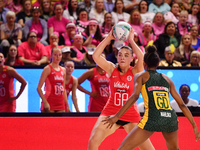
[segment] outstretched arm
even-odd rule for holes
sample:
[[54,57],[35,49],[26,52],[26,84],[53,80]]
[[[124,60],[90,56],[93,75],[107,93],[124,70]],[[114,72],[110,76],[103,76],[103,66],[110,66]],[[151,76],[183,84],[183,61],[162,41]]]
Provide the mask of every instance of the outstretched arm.
[[134,77],[134,88],[133,93],[122,107],[115,115],[109,116],[105,119],[101,121],[105,123],[103,124],[108,124],[107,127],[107,128],[111,128],[112,127],[114,123],[116,123],[121,116],[136,102],[139,97],[140,92],[142,87],[142,76],[140,74],[136,74]]

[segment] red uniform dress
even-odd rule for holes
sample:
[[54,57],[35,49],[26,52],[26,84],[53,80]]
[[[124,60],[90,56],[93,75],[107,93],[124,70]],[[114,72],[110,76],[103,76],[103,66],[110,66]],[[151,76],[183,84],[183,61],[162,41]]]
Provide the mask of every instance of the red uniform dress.
[[73,81],[73,75],[72,77],[71,75],[70,80],[68,84],[65,84],[65,88],[67,95],[68,98],[70,92],[72,91]]
[[[131,70],[132,68],[131,66],[128,71],[124,75],[120,75],[120,73],[116,67],[114,70],[110,78],[110,84],[111,94],[108,101],[105,106],[101,114],[107,116],[116,114],[119,110],[125,103],[132,94],[134,86],[134,76]],[[135,103],[118,119],[120,120],[130,122],[138,123],[140,120],[140,114],[137,108],[137,104]]]
[[[64,93],[64,85],[63,87],[64,79],[64,73],[61,67],[59,71],[54,70],[52,66],[49,63],[49,66],[51,70],[50,74],[47,77],[45,81],[45,95],[44,95],[50,106],[50,110],[58,111],[59,110],[65,110]],[[44,106],[42,101],[41,110],[44,110]]]
[[100,97],[94,98],[90,96],[90,99],[88,107],[88,111],[91,112],[101,112],[107,101],[109,97],[109,77],[107,73],[106,72],[103,74],[99,74],[99,73],[96,68],[93,68],[93,75],[91,79],[89,80],[91,85],[91,88],[92,92],[96,92],[100,95],[98,96]]
[[7,102],[7,101],[10,97],[14,97],[14,92],[15,94],[14,87],[14,78],[10,77],[7,72],[7,66],[5,66],[2,73],[0,73],[0,112],[15,112],[16,106],[16,100],[15,100],[11,102]]

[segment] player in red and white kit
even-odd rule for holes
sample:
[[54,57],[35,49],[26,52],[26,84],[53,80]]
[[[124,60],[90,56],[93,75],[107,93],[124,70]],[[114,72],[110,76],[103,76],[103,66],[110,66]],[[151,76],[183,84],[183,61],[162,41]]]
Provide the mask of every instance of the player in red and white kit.
[[[9,66],[5,66],[4,63],[4,56],[1,52],[0,54],[0,112],[15,112],[16,108],[16,100],[22,93],[27,83],[26,82],[24,78],[15,71],[15,69]],[[14,83],[14,79],[17,79],[21,84],[20,90],[19,91],[17,95],[15,97]]]
[[[78,79],[78,89],[83,92],[89,95],[90,95],[90,99],[88,107],[88,112],[101,112],[103,109],[109,97],[109,90],[110,80],[108,74],[102,69],[98,66],[93,68],[92,68],[83,73]],[[91,92],[87,90],[81,86],[80,87],[81,82],[82,84],[86,79],[88,79],[90,83],[91,87]],[[104,56],[105,58],[105,55]]]
[[[40,80],[38,84],[37,90],[42,100],[41,108],[41,112],[65,112],[65,104],[68,109],[68,104],[67,97],[65,89],[65,81],[66,71],[64,67],[59,66],[60,60],[61,62],[62,54],[61,49],[57,47],[56,47],[52,49],[52,55],[51,53],[52,61],[52,62],[44,68],[44,69],[41,75]],[[41,91],[42,86],[45,82],[45,94],[43,94],[42,89]]]
[[77,90],[78,82],[77,78],[71,75],[73,73],[74,69],[74,62],[72,61],[66,61],[65,64],[66,73],[65,84],[65,89],[67,94],[67,98],[72,90],[72,100],[75,108],[77,112],[80,112],[77,101],[76,90]]
[[[134,41],[134,32],[132,28],[128,39],[132,49],[128,46],[124,46],[119,49],[117,58],[118,62],[117,66],[112,63],[108,61],[103,57],[100,56],[106,46],[108,45],[110,41],[114,39],[112,29],[109,34],[98,46],[93,54],[93,58],[97,64],[99,66],[107,72],[110,78],[110,85],[111,93],[108,101],[97,121],[91,133],[88,146],[88,150],[97,150],[102,141],[108,136],[113,133],[121,126],[125,129],[128,134],[137,124],[140,120],[140,115],[136,105],[136,103],[123,115],[119,119],[112,127],[111,129],[107,128],[102,121],[106,119],[110,115],[115,114],[125,103],[132,94],[133,90],[134,80],[133,80],[135,74],[144,70],[143,65],[143,53]],[[143,143],[138,147],[142,150],[155,150],[149,139]],[[138,59],[137,64],[133,67],[129,66],[133,59],[133,50],[136,55]]]

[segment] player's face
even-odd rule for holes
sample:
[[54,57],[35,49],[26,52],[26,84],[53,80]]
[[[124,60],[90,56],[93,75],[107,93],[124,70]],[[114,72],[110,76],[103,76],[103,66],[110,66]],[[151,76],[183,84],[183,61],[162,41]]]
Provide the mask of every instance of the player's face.
[[71,75],[74,70],[74,63],[72,62],[68,62],[66,63],[65,64],[66,74]]
[[52,55],[52,62],[57,63],[59,63],[60,62],[62,57],[62,53],[60,49],[54,49]]
[[4,56],[1,52],[0,54],[0,66],[3,66],[4,62]]
[[125,48],[123,48],[119,50],[118,53],[117,60],[118,58],[118,63],[120,67],[125,67],[130,66],[130,64],[133,59],[133,57],[131,51]]

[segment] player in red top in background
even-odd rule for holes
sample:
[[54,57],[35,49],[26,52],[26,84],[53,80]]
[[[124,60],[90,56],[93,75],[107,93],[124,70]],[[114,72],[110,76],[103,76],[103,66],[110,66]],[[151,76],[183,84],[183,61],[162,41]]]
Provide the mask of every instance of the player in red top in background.
[[78,81],[76,77],[75,79],[75,77],[71,75],[73,73],[74,69],[74,62],[72,61],[66,61],[65,64],[66,73],[65,82],[65,88],[67,95],[68,98],[70,92],[72,91],[72,98],[74,106],[77,112],[81,112],[80,111],[78,107],[76,92],[78,84]]
[[[109,97],[109,82],[110,80],[108,74],[102,69],[98,66],[95,67],[90,69],[83,73],[78,79],[78,89],[83,92],[89,95],[90,95],[90,99],[88,107],[88,112],[101,112],[107,101]],[[91,90],[91,92],[83,88],[83,87],[79,85],[84,82],[87,78],[90,82],[92,92]],[[105,55],[104,56],[105,58]]]
[[[128,133],[136,126],[140,119],[140,115],[138,110],[136,104],[135,104],[129,109],[127,113],[120,117],[118,121],[113,125],[111,129],[106,128],[102,120],[106,119],[109,114],[115,114],[124,104],[128,98],[132,95],[134,82],[133,80],[135,74],[144,70],[143,65],[143,53],[134,41],[134,32],[132,28],[128,39],[132,49],[128,46],[124,46],[120,48],[117,56],[118,64],[117,66],[110,62],[105,59],[101,54],[106,46],[108,45],[110,41],[114,39],[113,34],[113,28],[108,36],[100,43],[93,54],[93,58],[97,64],[99,66],[107,72],[110,78],[110,85],[111,93],[108,101],[97,121],[91,133],[88,146],[88,150],[97,150],[102,141],[108,136],[115,132],[121,125],[126,131]],[[148,139],[138,147],[142,150],[155,150],[149,139]],[[129,66],[133,59],[133,50],[136,55],[138,59],[137,64],[133,67]]]
[[[52,49],[52,55],[51,53],[52,61],[49,65],[45,67],[41,75],[40,80],[38,84],[37,90],[42,100],[41,111],[42,112],[65,112],[65,108],[67,107],[68,109],[68,111],[70,111],[69,109],[67,97],[65,89],[65,81],[66,71],[64,67],[59,66],[60,60],[61,62],[62,54],[61,49],[60,49],[57,47],[56,47]],[[41,89],[45,81],[45,96],[43,93]],[[65,106],[66,103],[66,107]]]
[[[1,52],[0,54],[0,112],[15,112],[16,106],[16,100],[22,93],[27,83],[26,82],[24,78],[15,71],[15,69],[9,66],[5,66],[4,63],[4,56]],[[14,79],[17,79],[21,84],[20,90],[16,96],[13,94],[15,94],[14,87]]]

